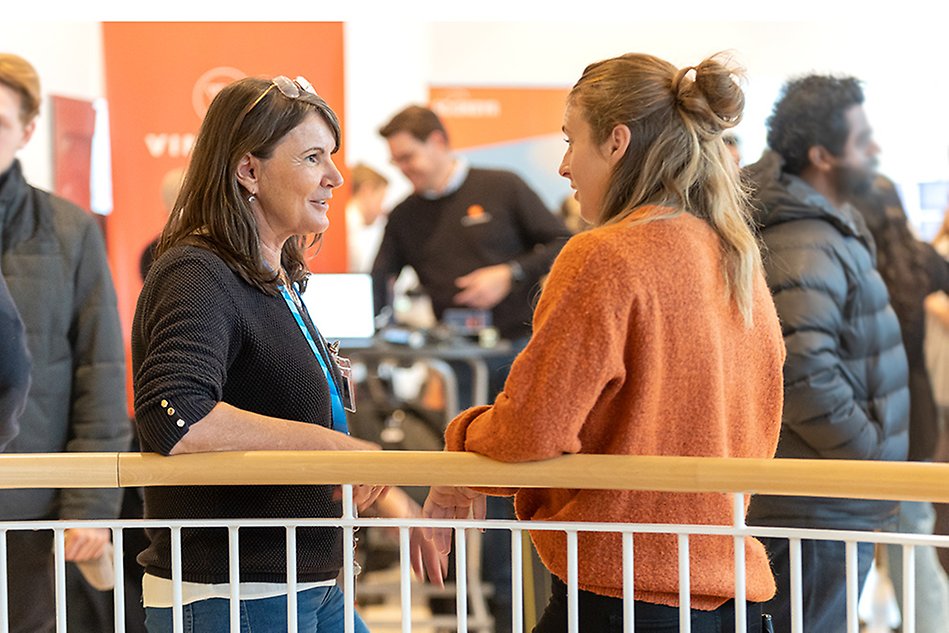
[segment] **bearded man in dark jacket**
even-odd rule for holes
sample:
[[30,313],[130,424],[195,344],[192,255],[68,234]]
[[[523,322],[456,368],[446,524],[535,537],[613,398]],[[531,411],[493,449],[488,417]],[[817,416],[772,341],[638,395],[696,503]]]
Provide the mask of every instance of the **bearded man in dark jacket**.
[[[812,75],[787,83],[769,119],[768,144],[771,150],[743,173],[754,189],[754,202],[764,248],[766,274],[782,324],[787,351],[785,369],[785,404],[777,457],[897,461],[907,459],[909,404],[907,361],[899,325],[883,281],[875,267],[875,245],[863,219],[847,200],[872,186],[878,150],[862,106],[863,94],[857,79]],[[887,501],[767,496],[755,496],[749,509],[748,523],[756,525],[863,530],[894,528],[899,503]],[[845,545],[840,541],[801,541],[804,631],[838,631],[846,629]],[[776,630],[791,631],[790,561],[788,539],[762,538],[772,559],[779,593],[764,609],[774,617]],[[872,561],[873,544],[858,545],[858,586],[862,586]]]
[[[39,80],[31,64],[16,55],[0,53],[0,253],[3,275],[25,325],[28,349],[32,355],[32,383],[18,433],[6,450],[12,453],[83,451],[109,452],[129,449],[131,431],[126,405],[124,354],[115,294],[99,226],[89,214],[63,199],[27,184],[15,155],[32,137],[40,102]],[[55,628],[52,552],[54,539],[49,531],[10,530],[7,538],[7,573],[9,594],[9,630],[13,633],[51,633]],[[0,490],[0,520],[105,519],[118,517],[121,490],[31,490]],[[97,559],[109,545],[110,529],[85,527],[65,529],[65,559],[76,562]]]

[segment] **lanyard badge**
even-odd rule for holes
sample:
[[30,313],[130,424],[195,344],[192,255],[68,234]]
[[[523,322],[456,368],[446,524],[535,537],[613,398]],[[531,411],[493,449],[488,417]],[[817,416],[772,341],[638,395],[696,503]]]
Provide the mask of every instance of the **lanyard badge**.
[[356,413],[356,396],[354,386],[352,380],[352,368],[350,359],[339,355],[339,341],[334,341],[328,345],[328,350],[331,358],[337,368],[342,379],[341,392],[341,396],[345,410],[352,413]]

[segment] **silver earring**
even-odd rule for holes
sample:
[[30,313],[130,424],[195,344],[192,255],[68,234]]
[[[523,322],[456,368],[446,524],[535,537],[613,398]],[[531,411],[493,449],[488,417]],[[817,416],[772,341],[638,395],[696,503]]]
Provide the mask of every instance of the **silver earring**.
[[247,198],[247,201],[250,203],[254,203],[257,199],[255,195],[253,194]]

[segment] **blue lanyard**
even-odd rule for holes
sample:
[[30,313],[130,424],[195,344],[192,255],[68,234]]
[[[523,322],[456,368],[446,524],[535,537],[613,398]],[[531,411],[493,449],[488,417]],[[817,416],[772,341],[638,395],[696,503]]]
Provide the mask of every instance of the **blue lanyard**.
[[281,285],[280,290],[297,323],[305,337],[313,353],[320,365],[330,389],[332,408],[331,428],[339,431],[348,434],[348,427],[343,402],[333,375],[320,352],[314,339],[304,322],[295,302],[286,288]]

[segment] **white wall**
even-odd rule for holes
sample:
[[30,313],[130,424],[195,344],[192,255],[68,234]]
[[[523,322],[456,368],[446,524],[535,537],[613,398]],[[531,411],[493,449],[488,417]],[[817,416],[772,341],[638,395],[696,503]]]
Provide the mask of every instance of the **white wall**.
[[942,22],[899,19],[888,22],[862,22],[844,18],[826,21],[711,22],[663,21],[498,23],[445,23],[432,25],[431,83],[572,85],[588,62],[627,52],[649,52],[679,65],[696,64],[707,55],[727,49],[748,70],[746,119],[738,129],[750,159],[764,147],[765,120],[781,85],[789,76],[815,72],[850,73],[866,81],[867,107],[883,150],[881,167],[900,179],[915,173],[945,179],[949,173],[947,161],[949,87],[942,64],[949,58]]
[[[705,55],[729,49],[748,71],[746,119],[738,128],[747,162],[754,159],[764,147],[765,121],[780,86],[788,76],[815,71],[854,74],[865,81],[868,112],[883,150],[880,169],[906,186],[920,181],[949,179],[949,118],[945,114],[949,91],[944,63],[948,57],[942,22],[917,13],[912,20],[898,17],[885,22],[836,17],[822,21],[693,21],[606,19],[596,21],[438,22],[350,19],[345,30],[347,100],[345,112],[347,158],[364,161],[391,176],[390,198],[397,199],[409,189],[400,175],[389,164],[385,145],[375,131],[396,111],[408,103],[425,100],[429,84],[570,86],[588,62],[629,51],[650,52],[679,65],[698,63]],[[91,98],[103,95],[101,29],[96,22],[37,22],[0,21],[0,49],[20,53],[38,66],[46,92]],[[21,156],[30,178],[44,187],[50,183],[48,127],[41,122],[39,135]]]
[[390,206],[405,197],[411,189],[399,171],[390,164],[387,146],[377,131],[401,108],[411,103],[427,103],[429,76],[431,72],[431,25],[423,22],[348,22],[344,29],[346,106],[344,117],[345,133],[344,144],[350,164],[361,161],[386,175],[390,183],[386,201]]

